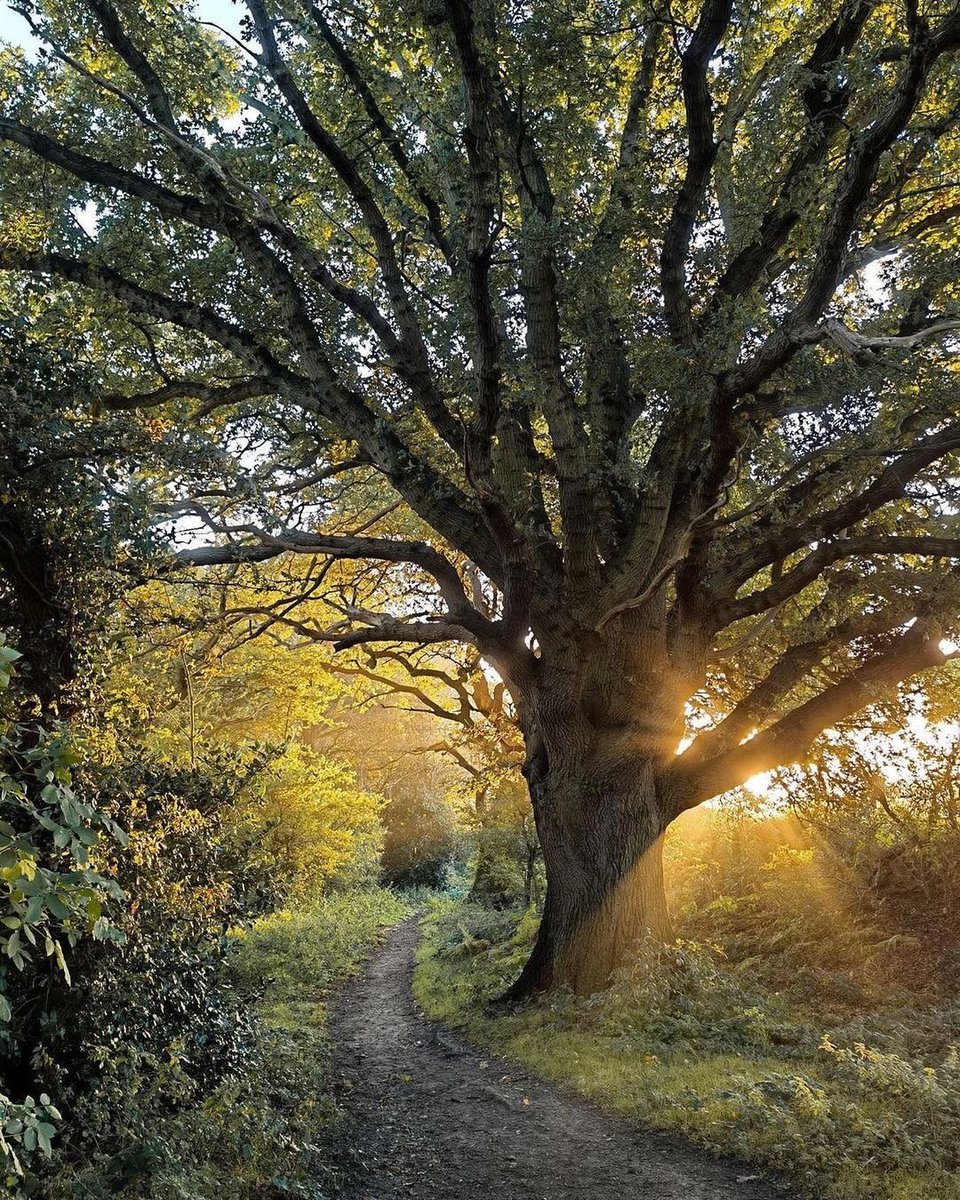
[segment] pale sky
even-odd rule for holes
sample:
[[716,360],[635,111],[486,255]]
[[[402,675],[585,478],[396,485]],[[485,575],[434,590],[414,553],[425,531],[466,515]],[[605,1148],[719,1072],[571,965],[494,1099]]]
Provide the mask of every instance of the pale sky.
[[22,45],[28,49],[32,48],[33,39],[26,21],[19,15],[3,4],[0,8],[0,40],[9,43]]
[[[195,8],[202,19],[211,21],[234,33],[238,32],[239,21],[243,6],[231,0],[199,0]],[[21,45],[29,51],[35,48],[35,42],[25,19],[10,9],[7,4],[0,2],[0,41]]]

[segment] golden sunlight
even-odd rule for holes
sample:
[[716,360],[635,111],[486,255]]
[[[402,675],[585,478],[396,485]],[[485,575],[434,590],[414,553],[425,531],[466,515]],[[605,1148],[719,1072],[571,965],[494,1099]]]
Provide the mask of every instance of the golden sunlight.
[[744,785],[745,789],[752,794],[758,796],[764,796],[769,794],[772,777],[772,772],[761,772],[749,778]]

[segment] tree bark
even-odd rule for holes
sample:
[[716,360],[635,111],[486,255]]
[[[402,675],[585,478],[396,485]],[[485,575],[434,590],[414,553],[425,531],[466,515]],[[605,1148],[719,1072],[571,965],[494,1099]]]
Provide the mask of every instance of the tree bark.
[[[31,529],[28,520],[17,514],[8,506],[3,506],[0,516],[0,593],[0,614],[13,629],[13,646],[22,656],[18,668],[16,694],[31,710],[36,709],[44,720],[69,719],[79,706],[74,687],[77,677],[77,650],[75,625],[62,576],[69,568],[58,563],[58,548],[53,548]],[[68,550],[63,550],[63,558],[69,563]]]
[[545,672],[541,695],[520,705],[528,752],[525,769],[546,870],[547,888],[540,930],[530,960],[506,997],[519,1000],[539,991],[565,986],[582,995],[602,990],[637,953],[646,939],[664,942],[672,936],[664,886],[662,852],[664,832],[677,810],[666,779],[679,737],[682,703],[661,658],[656,675],[660,685],[653,688],[651,660],[622,662],[622,642],[599,648],[593,643],[587,687],[563,696],[563,678],[583,683],[583,669]]
[[[581,796],[565,798],[572,823],[564,828],[543,811],[546,803],[540,798],[538,823],[547,875],[547,890],[539,933],[529,961],[507,996],[518,1000],[537,992],[563,986],[579,994],[591,994],[608,986],[616,972],[636,956],[645,940],[666,941],[673,935],[665,893],[662,859],[663,832],[654,796],[642,790],[619,796],[597,797],[588,786]],[[637,762],[638,774],[643,775],[643,764]]]

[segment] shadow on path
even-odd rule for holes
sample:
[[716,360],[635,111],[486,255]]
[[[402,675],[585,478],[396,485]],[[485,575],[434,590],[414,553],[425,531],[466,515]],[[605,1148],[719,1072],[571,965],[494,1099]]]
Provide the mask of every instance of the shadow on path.
[[679,1138],[645,1131],[526,1074],[524,1068],[484,1055],[441,1027],[428,1022],[417,1012],[410,989],[417,924],[415,919],[400,925],[340,996],[330,1018],[334,1045],[333,1078],[343,1098],[344,1120],[339,1123],[333,1165],[338,1182],[331,1194],[341,1200],[556,1200],[770,1200],[784,1193],[749,1167],[714,1159]]

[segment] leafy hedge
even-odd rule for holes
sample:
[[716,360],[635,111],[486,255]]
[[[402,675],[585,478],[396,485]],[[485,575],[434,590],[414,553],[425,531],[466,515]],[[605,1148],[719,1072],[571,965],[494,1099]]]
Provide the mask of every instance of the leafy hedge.
[[[7,1193],[16,1200],[33,1190],[31,1181],[39,1160],[50,1157],[62,1115],[45,1091],[12,1094],[7,1078],[30,1080],[29,1057],[38,1048],[23,1036],[24,1020],[20,1009],[36,1010],[38,983],[49,993],[71,983],[67,957],[85,935],[106,943],[122,941],[122,933],[104,916],[104,906],[123,895],[117,883],[92,868],[90,857],[103,834],[122,842],[125,836],[115,822],[74,790],[71,770],[77,760],[65,731],[9,719],[0,730],[0,1060],[6,1067],[0,1098],[0,1171]],[[0,640],[0,691],[7,688],[19,654]]]

